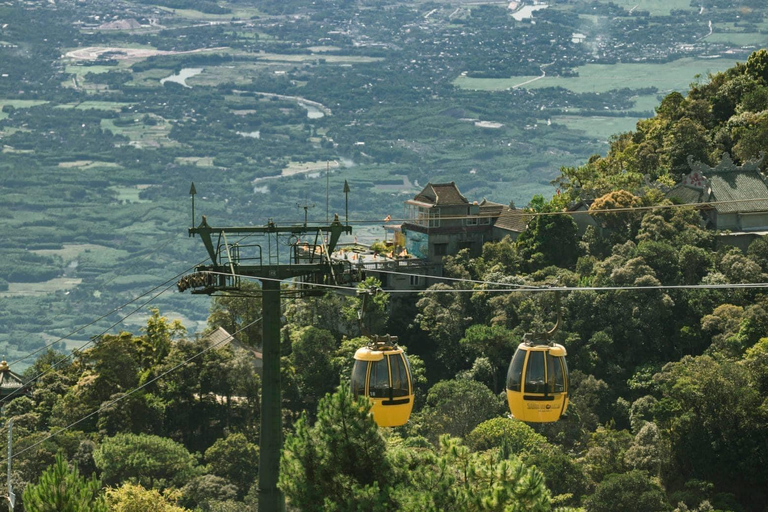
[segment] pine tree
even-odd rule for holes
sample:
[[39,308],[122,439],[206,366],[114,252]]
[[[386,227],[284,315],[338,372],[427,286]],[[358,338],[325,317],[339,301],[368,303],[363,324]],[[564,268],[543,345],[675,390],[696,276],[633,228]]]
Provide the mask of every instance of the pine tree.
[[334,394],[327,396],[320,401],[315,425],[309,426],[305,413],[297,422],[295,433],[287,437],[281,463],[280,486],[293,506],[303,511],[340,510],[374,510],[393,505],[389,496],[392,474],[392,470],[386,456],[386,446],[369,411],[369,405],[364,398],[355,401],[347,387],[343,386]]
[[89,481],[80,475],[76,464],[70,469],[60,452],[56,457],[54,464],[44,471],[37,484],[28,485],[23,494],[24,509],[28,512],[107,512],[107,507],[102,496],[100,497],[101,483],[94,475]]

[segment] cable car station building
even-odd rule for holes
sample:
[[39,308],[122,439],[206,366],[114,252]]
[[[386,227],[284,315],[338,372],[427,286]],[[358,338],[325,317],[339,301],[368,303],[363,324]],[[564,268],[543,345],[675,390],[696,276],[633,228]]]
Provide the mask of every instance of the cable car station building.
[[455,182],[439,184],[429,184],[412,199],[405,201],[405,220],[400,227],[407,252],[415,257],[438,263],[447,255],[453,255],[464,249],[468,249],[471,256],[480,256],[484,242],[501,240],[505,235],[515,239],[525,230],[527,222],[522,212],[499,203],[483,200],[480,204],[476,201],[471,203],[459,190]]
[[483,244],[489,241],[499,241],[506,237],[516,240],[527,227],[528,217],[520,210],[486,200],[471,203],[459,190],[455,182],[429,184],[418,194],[404,203],[404,220],[401,224],[389,223],[383,226],[386,231],[392,233],[391,250],[385,254],[366,251],[367,247],[356,244],[349,246],[340,245],[340,251],[334,255],[334,259],[347,261],[351,269],[356,269],[380,280],[383,288],[403,290],[424,289],[433,283],[428,276],[442,276],[442,257],[456,254],[463,249],[468,249],[472,257],[481,255]]

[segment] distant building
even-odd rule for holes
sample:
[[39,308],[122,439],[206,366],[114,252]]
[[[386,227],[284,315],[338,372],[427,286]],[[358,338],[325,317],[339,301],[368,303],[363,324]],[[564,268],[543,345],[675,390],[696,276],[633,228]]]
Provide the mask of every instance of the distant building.
[[503,240],[506,236],[514,240],[526,229],[529,216],[520,210],[486,200],[471,203],[459,190],[454,182],[438,184],[430,183],[412,199],[404,201],[405,219],[401,224],[389,223],[390,218],[385,219],[384,229],[392,235],[385,242],[383,251],[379,245],[377,252],[363,244],[340,244],[333,256],[333,260],[346,262],[351,282],[359,281],[361,277],[373,276],[380,280],[383,288],[405,290],[424,289],[438,281],[430,278],[442,276],[442,257],[456,254],[463,249],[467,249],[473,257],[481,255],[484,242]]
[[721,162],[714,168],[700,162],[694,162],[690,156],[688,160],[691,171],[679,184],[667,192],[667,197],[676,202],[684,204],[716,203],[704,206],[701,211],[703,222],[707,228],[722,231],[730,231],[726,236],[732,239],[723,242],[740,246],[745,246],[753,239],[768,232],[768,182],[760,170],[764,158],[763,154],[758,160],[747,162],[740,166],[735,164],[728,153],[724,153]]
[[504,236],[511,236],[514,240],[525,229],[527,221],[523,213],[513,208],[485,200],[481,203],[469,201],[459,190],[454,182],[439,184],[429,184],[412,199],[405,201],[405,220],[400,227],[405,243],[405,248],[410,255],[436,263],[441,262],[444,256],[456,254],[463,249],[468,249],[471,256],[480,256],[484,242],[501,240]]
[[261,375],[263,366],[263,359],[262,352],[256,349],[243,344],[227,331],[224,328],[220,327],[207,335],[207,340],[214,346],[230,344],[236,348],[250,353],[253,357],[252,362],[257,373]]

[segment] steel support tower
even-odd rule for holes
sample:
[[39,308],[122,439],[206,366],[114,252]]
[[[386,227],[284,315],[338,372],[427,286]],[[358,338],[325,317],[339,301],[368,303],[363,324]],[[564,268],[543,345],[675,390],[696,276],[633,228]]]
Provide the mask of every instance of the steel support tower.
[[212,294],[239,290],[241,277],[260,278],[262,285],[262,345],[263,361],[259,477],[259,509],[266,512],[275,512],[285,510],[284,498],[277,487],[282,444],[280,354],[281,296],[286,292],[281,290],[281,281],[288,279],[298,279],[299,294],[317,294],[323,292],[312,284],[337,283],[344,270],[343,264],[332,262],[331,256],[342,234],[352,234],[351,226],[341,224],[337,215],[331,224],[316,226],[303,225],[277,226],[271,220],[264,226],[228,227],[211,227],[204,215],[200,224],[189,229],[189,236],[200,236],[212,263],[198,266],[193,274],[183,277],[179,282],[179,291],[191,289],[192,293]]

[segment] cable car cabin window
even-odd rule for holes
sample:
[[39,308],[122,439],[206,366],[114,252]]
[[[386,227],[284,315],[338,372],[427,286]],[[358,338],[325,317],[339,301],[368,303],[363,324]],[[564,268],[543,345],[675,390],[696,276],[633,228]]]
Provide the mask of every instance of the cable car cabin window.
[[355,397],[362,395],[365,395],[365,385],[368,362],[364,361],[356,360],[353,368],[351,384],[353,393]]
[[547,389],[545,376],[544,353],[543,351],[531,351],[528,360],[525,382],[524,393],[546,393]]
[[524,363],[525,359],[526,351],[522,350],[517,350],[514,355],[513,360],[511,361],[507,376],[507,389],[518,392],[521,391],[522,376]]
[[388,355],[391,367],[392,385],[392,397],[401,397],[409,395],[409,388],[408,379],[403,358],[401,354],[397,354],[393,355]]
[[563,369],[561,361],[564,359],[561,357],[555,357],[547,353],[547,360],[548,380],[549,392],[557,393],[561,393],[565,391],[565,381]]
[[382,359],[373,363],[371,370],[369,381],[369,396],[375,398],[389,398],[389,374],[387,362],[387,358],[382,358]]

